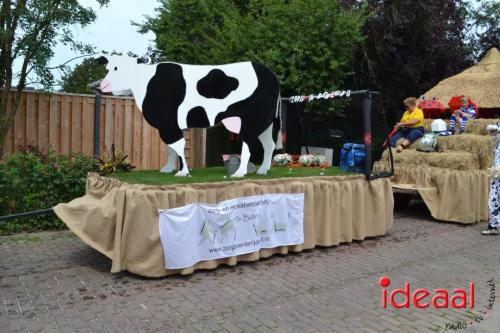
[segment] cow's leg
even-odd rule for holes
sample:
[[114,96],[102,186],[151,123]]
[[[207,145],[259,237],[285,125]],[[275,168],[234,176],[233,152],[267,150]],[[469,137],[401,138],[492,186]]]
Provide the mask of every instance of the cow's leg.
[[169,173],[176,169],[176,161],[177,155],[175,151],[168,144],[167,149],[167,162],[165,166],[160,170],[160,172],[165,173]]
[[259,139],[263,147],[264,152],[263,153],[263,161],[261,165],[257,171],[257,174],[261,174],[265,175],[270,168],[272,160],[272,155],[274,150],[276,146],[272,136],[273,124],[272,122],[267,129],[258,136]]
[[185,158],[184,153],[185,144],[185,140],[186,139],[182,138],[177,141],[169,145],[177,154],[178,156],[181,160],[181,164],[182,164],[181,168],[176,174],[176,176],[186,176],[190,173],[189,172]]
[[239,167],[234,174],[231,175],[231,177],[244,177],[247,173],[248,164],[250,157],[250,153],[248,145],[243,140],[242,145],[242,149],[240,159],[241,161]]

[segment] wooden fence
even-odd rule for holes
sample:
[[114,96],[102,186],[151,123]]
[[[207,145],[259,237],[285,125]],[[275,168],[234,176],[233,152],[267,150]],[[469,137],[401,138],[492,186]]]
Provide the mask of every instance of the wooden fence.
[[[4,159],[15,151],[24,150],[29,145],[35,146],[47,152],[50,146],[57,154],[82,153],[88,156],[94,156],[94,140],[97,133],[99,141],[99,150],[101,155],[105,152],[109,152],[113,143],[115,148],[129,155],[129,160],[139,170],[158,169],[166,163],[166,145],[162,142],[156,129],[151,127],[144,119],[141,112],[137,109],[133,98],[121,98],[110,96],[101,96],[99,115],[99,132],[94,134],[95,116],[95,96],[91,95],[63,94],[48,94],[27,91],[23,93],[13,124],[9,129],[4,148]],[[203,130],[185,130],[186,147],[185,152],[188,165],[192,168],[201,167],[204,163],[203,150],[204,145]],[[14,91],[9,94],[9,105],[13,103]]]

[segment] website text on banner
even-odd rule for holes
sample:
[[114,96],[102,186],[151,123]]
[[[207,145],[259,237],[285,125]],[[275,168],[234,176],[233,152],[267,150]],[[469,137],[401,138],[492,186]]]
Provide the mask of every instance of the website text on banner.
[[190,267],[200,261],[217,259],[249,253],[258,251],[263,248],[272,248],[282,246],[303,244],[304,240],[303,223],[304,193],[298,194],[268,194],[238,198],[214,204],[195,203],[181,207],[159,211],[159,220],[160,236],[165,256],[165,264],[167,269],[177,269]]

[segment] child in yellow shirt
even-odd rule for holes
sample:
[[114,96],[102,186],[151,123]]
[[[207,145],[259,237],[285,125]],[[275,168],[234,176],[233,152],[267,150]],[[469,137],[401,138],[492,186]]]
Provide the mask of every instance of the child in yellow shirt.
[[423,136],[424,132],[423,122],[424,118],[423,111],[416,107],[417,101],[416,97],[407,97],[403,102],[405,107],[405,111],[400,121],[394,127],[397,131],[390,139],[390,143],[392,147],[395,147],[399,139],[403,138],[403,140],[397,148],[397,152],[401,152],[413,142],[419,138]]

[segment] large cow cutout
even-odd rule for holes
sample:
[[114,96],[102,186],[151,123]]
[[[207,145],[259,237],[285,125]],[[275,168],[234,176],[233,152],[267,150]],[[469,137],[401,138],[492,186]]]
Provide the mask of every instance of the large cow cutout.
[[[191,65],[168,62],[164,62],[152,65],[144,63],[144,59],[130,56],[104,54],[97,60],[106,66],[108,73],[101,83],[101,91],[121,95],[133,93],[137,105],[150,125],[158,129],[161,139],[169,146],[167,163],[161,172],[170,172],[174,170],[176,154],[180,157],[180,169],[176,175],[185,176],[189,173],[184,154],[185,141],[182,130],[197,127],[206,128],[222,123],[229,131],[240,134],[242,141],[241,164],[232,177],[243,177],[247,172],[247,167],[250,156],[248,144],[259,140],[264,148],[264,159],[257,173],[265,175],[271,166],[272,154],[276,146],[273,137],[273,124],[280,126],[280,87],[278,78],[273,72],[264,66],[253,62],[244,62],[214,66],[208,65]],[[278,148],[281,148],[281,133],[278,133]]]

